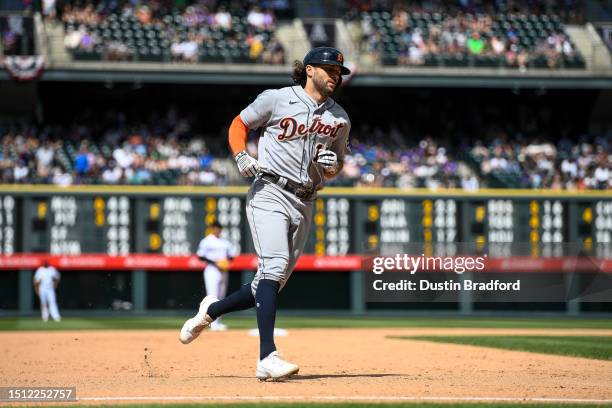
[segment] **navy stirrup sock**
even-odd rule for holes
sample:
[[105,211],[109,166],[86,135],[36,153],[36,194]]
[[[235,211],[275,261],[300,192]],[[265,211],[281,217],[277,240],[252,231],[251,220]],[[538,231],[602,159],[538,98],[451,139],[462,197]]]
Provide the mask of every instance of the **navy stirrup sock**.
[[252,308],[255,304],[255,299],[252,293],[250,284],[245,284],[237,291],[223,299],[210,305],[207,313],[213,320],[227,313]]
[[266,279],[262,279],[258,283],[255,297],[256,301],[257,320],[260,340],[260,361],[276,350],[274,342],[274,331],[277,303],[277,299],[278,291],[280,286],[278,282]]

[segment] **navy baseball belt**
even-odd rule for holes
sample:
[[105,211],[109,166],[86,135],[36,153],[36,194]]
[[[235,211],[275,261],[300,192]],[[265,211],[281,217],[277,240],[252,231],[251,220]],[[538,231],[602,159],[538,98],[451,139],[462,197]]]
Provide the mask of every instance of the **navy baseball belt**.
[[313,198],[315,194],[316,190],[312,187],[307,187],[301,184],[291,181],[286,178],[272,173],[266,172],[260,172],[259,176],[260,178],[273,183],[283,189],[293,194],[298,198],[302,200],[309,200]]

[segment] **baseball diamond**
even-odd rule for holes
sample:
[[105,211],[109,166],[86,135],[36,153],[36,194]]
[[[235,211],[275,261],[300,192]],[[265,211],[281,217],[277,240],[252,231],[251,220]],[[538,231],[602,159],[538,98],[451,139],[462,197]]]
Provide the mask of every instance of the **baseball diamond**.
[[[606,328],[581,328],[579,321],[563,324],[569,328],[519,328],[523,325],[538,327],[539,321],[527,319],[520,321],[489,320],[490,327],[459,327],[462,323],[454,318],[455,327],[335,328],[289,328],[289,336],[279,338],[278,343],[287,353],[300,362],[300,373],[282,383],[268,384],[253,381],[253,355],[258,347],[257,340],[240,330],[206,333],[189,347],[178,344],[175,330],[80,330],[33,332],[0,332],[0,342],[15,353],[1,369],[3,379],[10,378],[15,386],[44,385],[51,376],[57,384],[76,386],[80,404],[161,402],[165,404],[194,402],[203,403],[256,402],[271,404],[275,402],[388,402],[473,402],[488,403],[545,402],[549,404],[582,403],[611,403],[612,389],[608,377],[612,361],[607,360],[548,354],[521,351],[432,342],[419,337],[403,339],[397,337],[416,336],[492,336],[499,339],[526,336],[547,338],[549,350],[555,348],[554,336],[562,343],[576,337],[590,336],[602,345],[612,334],[608,321],[600,321],[598,325]],[[39,365],[36,371],[24,371],[23,366]],[[228,316],[227,325],[236,328],[236,323]],[[437,319],[419,322],[435,326]],[[462,324],[479,326],[478,320]],[[90,359],[79,358],[89,352]],[[507,324],[517,328],[499,328]],[[292,326],[286,317],[283,324]],[[50,349],[56,350],[51,354],[45,354]]]
[[552,408],[612,408],[612,0],[445,0],[157,0],[0,0],[0,406],[122,406],[129,408],[224,406],[228,408]]

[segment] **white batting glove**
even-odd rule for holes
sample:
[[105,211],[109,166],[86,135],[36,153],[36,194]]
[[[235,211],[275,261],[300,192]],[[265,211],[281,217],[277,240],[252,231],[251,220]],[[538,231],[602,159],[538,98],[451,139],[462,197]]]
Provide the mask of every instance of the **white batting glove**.
[[242,151],[234,157],[241,175],[244,177],[252,177],[256,175],[260,171],[261,167],[257,160],[251,156],[245,151]]
[[316,161],[318,164],[322,165],[325,170],[329,172],[335,172],[338,167],[338,158],[336,153],[330,150],[320,150],[317,156]]

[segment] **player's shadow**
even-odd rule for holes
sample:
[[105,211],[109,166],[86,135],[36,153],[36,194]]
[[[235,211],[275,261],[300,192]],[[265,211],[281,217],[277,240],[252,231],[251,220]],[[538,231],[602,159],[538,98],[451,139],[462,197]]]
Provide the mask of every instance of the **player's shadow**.
[[[312,380],[324,379],[343,378],[373,378],[396,377],[405,377],[409,374],[402,374],[384,373],[380,374],[379,373],[375,374],[324,374],[302,375],[295,375],[280,381]],[[225,378],[240,379],[238,378],[252,379],[252,376],[224,375],[211,375],[213,376],[197,377],[189,377],[194,379],[215,378]]]
[[371,374],[324,374],[302,375],[296,375],[289,378],[286,380],[315,380],[322,379],[345,378],[372,378],[395,377],[403,377],[408,375],[404,374],[382,373],[384,374],[376,373]]

